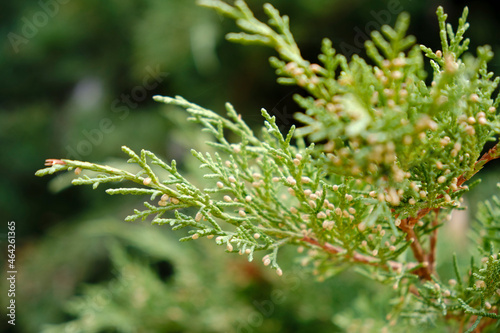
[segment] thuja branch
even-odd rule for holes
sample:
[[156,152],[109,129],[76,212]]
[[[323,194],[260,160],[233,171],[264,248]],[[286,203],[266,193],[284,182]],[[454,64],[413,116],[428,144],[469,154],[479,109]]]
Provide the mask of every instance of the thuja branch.
[[[408,245],[422,268],[416,274],[429,281],[434,270],[434,253],[438,220],[421,230],[418,226],[430,211],[453,208],[464,191],[461,184],[490,160],[499,156],[495,148],[475,163],[474,158],[498,127],[495,112],[498,101],[492,102],[491,96],[499,81],[486,71],[486,64],[492,55],[488,48],[479,48],[477,62],[468,64],[459,58],[469,43],[462,36],[467,27],[463,14],[456,34],[442,32],[443,51],[420,47],[432,61],[435,79],[430,87],[423,86],[423,63],[419,46],[413,46],[414,38],[404,36],[409,24],[408,15],[400,15],[394,29],[386,26],[382,34],[374,33],[367,45],[367,52],[379,66],[371,66],[356,56],[349,62],[341,55],[336,54],[330,41],[325,40],[320,58],[323,66],[304,60],[290,32],[288,19],[268,4],[264,8],[270,19],[269,26],[256,19],[243,1],[237,1],[234,7],[219,1],[204,1],[204,5],[214,8],[237,20],[240,28],[247,32],[235,39],[263,44],[275,48],[282,59],[271,58],[282,83],[301,85],[311,94],[311,98],[296,96],[298,103],[307,110],[297,118],[306,125],[282,137],[274,118],[263,111],[266,127],[263,137],[257,137],[230,105],[226,106],[228,119],[179,97],[174,98],[155,96],[156,101],[182,106],[191,114],[191,120],[200,124],[218,140],[211,144],[227,157],[192,152],[207,171],[207,178],[216,180],[215,187],[199,190],[177,172],[174,160],[170,166],[147,150],[139,156],[125,147],[131,162],[139,165],[141,172],[134,174],[85,162],[63,160],[36,174],[41,175],[72,168],[85,169],[106,174],[91,178],[87,176],[75,180],[74,184],[91,184],[95,187],[102,183],[128,180],[145,185],[150,189],[108,189],[109,194],[151,194],[151,199],[160,194],[159,208],[146,203],[146,210],[129,216],[128,221],[155,214],[154,223],[169,223],[176,227],[192,226],[192,238],[216,236],[232,250],[231,242],[239,243],[239,250],[252,255],[254,250],[271,248],[280,233],[270,231],[282,229],[282,235],[306,233],[321,244],[337,243],[348,253],[384,254],[384,263],[395,258]],[[310,140],[327,142],[315,145],[295,147],[290,144],[294,134],[300,138],[305,136]],[[147,158],[171,174],[169,179],[161,182],[147,162]],[[239,228],[237,232],[224,232],[214,218],[223,220]],[[177,212],[182,207],[195,207],[199,210],[194,219]],[[229,143],[226,138],[227,130],[242,138],[239,143]],[[430,254],[424,251],[420,241],[430,236]],[[176,211],[175,218],[161,218],[167,209]],[[444,25],[445,15],[438,10],[440,25]],[[203,227],[199,220],[208,221],[211,227]],[[442,52],[456,52],[454,58]],[[220,195],[222,200],[214,202],[214,196]],[[450,119],[456,121],[456,126],[449,126]],[[478,87],[483,87],[479,96],[476,92]],[[387,231],[392,235],[387,242]]]
[[[424,306],[423,312],[468,316],[466,322],[474,322],[471,316],[498,318],[492,304],[500,303],[494,291],[500,289],[500,262],[494,255],[494,245],[485,246],[488,252],[480,267],[472,260],[466,285],[455,262],[456,281],[444,284],[436,274],[437,260],[438,228],[447,222],[444,217],[460,205],[460,199],[469,188],[464,184],[488,162],[500,157],[498,143],[481,157],[482,148],[500,133],[500,118],[497,113],[500,97],[494,95],[500,79],[488,71],[487,64],[493,57],[490,46],[479,47],[475,55],[465,54],[470,42],[463,37],[468,27],[466,8],[455,32],[440,6],[437,11],[442,49],[434,51],[415,42],[415,37],[405,35],[409,25],[409,15],[402,13],[393,27],[385,26],[378,32],[373,32],[365,45],[370,62],[355,54],[350,60],[336,52],[331,41],[324,39],[317,63],[304,59],[290,31],[289,19],[267,3],[263,9],[270,20],[266,23],[256,18],[244,1],[236,0],[233,6],[218,0],[205,0],[200,3],[234,19],[242,31],[228,35],[228,39],[245,43],[261,44],[275,49],[278,55],[270,59],[281,84],[298,85],[305,93],[294,98],[303,111],[295,115],[302,125],[282,134],[275,118],[263,109],[264,126],[260,132],[253,132],[230,104],[226,104],[226,117],[178,97],[154,96],[156,101],[185,108],[190,119],[214,137],[209,143],[214,153],[191,151],[204,173],[204,188],[199,188],[177,170],[175,161],[167,163],[150,151],[142,150],[140,155],[123,146],[130,162],[139,168],[136,173],[87,162],[52,159],[47,161],[47,168],[35,173],[39,176],[72,169],[79,177],[72,183],[94,185],[129,181],[142,186],[110,188],[105,192],[114,194],[150,196],[143,210],[136,209],[126,220],[131,221],[152,217],[152,223],[171,225],[174,230],[187,228],[189,234],[180,240],[212,239],[227,251],[247,255],[250,262],[257,251],[266,252],[261,261],[283,275],[277,259],[279,251],[285,245],[296,245],[305,265],[321,278],[336,274],[340,267],[356,266],[378,281],[392,283],[406,301],[408,293],[413,293]],[[490,244],[499,237],[481,231],[478,241]],[[431,62],[433,83],[426,85],[425,59]],[[488,227],[498,231],[499,226],[492,224]],[[407,255],[410,249],[415,262]],[[481,327],[479,318],[474,325]]]

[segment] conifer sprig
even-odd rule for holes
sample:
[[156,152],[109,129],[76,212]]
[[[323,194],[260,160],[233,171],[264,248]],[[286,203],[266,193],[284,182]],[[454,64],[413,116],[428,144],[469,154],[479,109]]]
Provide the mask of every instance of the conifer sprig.
[[[312,267],[314,273],[322,279],[351,266],[375,280],[393,284],[404,296],[396,311],[404,314],[404,304],[412,293],[420,301],[418,311],[457,318],[463,313],[470,317],[464,323],[473,327],[487,322],[476,318],[498,318],[496,310],[491,310],[499,301],[500,279],[495,247],[489,244],[498,240],[494,234],[479,232],[478,239],[490,252],[481,267],[471,263],[471,275],[463,281],[455,260],[456,281],[445,284],[436,275],[436,249],[439,239],[438,230],[445,223],[451,211],[461,206],[461,198],[471,184],[465,185],[487,162],[500,157],[498,144],[481,156],[482,149],[500,133],[500,118],[496,111],[500,101],[494,94],[500,79],[486,68],[493,55],[489,46],[478,47],[475,57],[466,53],[469,43],[464,34],[468,27],[466,7],[455,32],[440,6],[437,11],[442,49],[437,51],[415,44],[415,37],[405,35],[409,25],[409,16],[402,12],[393,27],[383,26],[380,32],[373,32],[365,45],[370,62],[355,54],[351,59],[337,53],[330,40],[324,39],[318,64],[304,59],[290,31],[289,20],[268,3],[263,7],[270,20],[265,24],[256,18],[244,1],[236,0],[233,6],[219,0],[202,0],[202,4],[234,19],[242,32],[229,34],[228,39],[239,42],[265,45],[275,49],[279,55],[270,59],[280,83],[301,86],[308,95],[296,95],[295,100],[305,110],[295,116],[303,125],[281,134],[275,118],[263,110],[264,128],[259,136],[248,127],[230,104],[226,104],[227,118],[178,97],[154,96],[156,101],[186,108],[190,120],[200,125],[216,139],[207,144],[215,148],[215,153],[191,152],[205,172],[206,188],[198,188],[178,172],[175,161],[166,164],[152,152],[143,150],[138,154],[123,146],[130,162],[139,166],[139,172],[134,173],[92,163],[68,160],[47,160],[48,168],[36,172],[41,176],[65,170],[91,171],[72,181],[76,185],[92,185],[128,181],[143,185],[138,187],[109,188],[107,194],[150,195],[143,210],[137,210],[125,220],[130,221],[152,217],[152,223],[171,225],[174,230],[187,227],[190,234],[181,241],[205,237],[253,260],[255,251],[266,251],[261,261],[283,274],[277,260],[279,249],[286,244],[297,245],[299,253],[305,253],[303,263]],[[425,84],[424,56],[428,58],[433,69],[431,85]],[[498,230],[500,221],[497,215],[492,223],[488,230]],[[169,173],[167,179],[159,179],[157,168]],[[228,140],[228,131],[238,138],[233,143]]]

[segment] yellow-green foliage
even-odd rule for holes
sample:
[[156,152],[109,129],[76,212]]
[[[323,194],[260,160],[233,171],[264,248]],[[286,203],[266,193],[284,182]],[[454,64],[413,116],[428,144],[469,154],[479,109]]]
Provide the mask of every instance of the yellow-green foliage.
[[[500,156],[498,145],[481,157],[485,144],[500,133],[500,120],[496,110],[500,101],[494,94],[500,80],[487,70],[487,63],[493,56],[490,46],[479,47],[474,55],[466,53],[469,40],[465,39],[467,8],[463,13],[456,30],[446,23],[446,16],[440,6],[437,11],[440,28],[441,49],[436,51],[416,44],[415,37],[405,35],[410,23],[407,13],[401,13],[393,27],[383,26],[380,32],[375,31],[365,45],[369,60],[355,54],[350,60],[335,51],[331,41],[324,39],[318,64],[304,59],[289,29],[289,19],[267,3],[263,8],[269,19],[268,23],[260,22],[242,0],[232,6],[219,0],[199,2],[234,19],[242,32],[229,34],[228,39],[236,42],[266,45],[275,49],[279,56],[269,59],[277,74],[279,83],[300,86],[307,94],[296,94],[295,99],[305,112],[295,114],[302,126],[281,134],[274,118],[262,109],[265,126],[259,134],[250,129],[230,104],[226,104],[227,118],[179,97],[154,96],[156,101],[186,108],[191,121],[201,124],[216,140],[207,143],[215,149],[215,153],[192,152],[205,172],[205,188],[197,187],[178,172],[175,161],[166,163],[152,152],[143,149],[139,155],[124,146],[124,151],[139,168],[135,173],[92,163],[70,160],[48,160],[48,168],[36,172],[40,176],[66,170],[84,171],[72,184],[97,186],[103,183],[129,181],[140,186],[106,189],[109,194],[150,196],[143,210],[136,209],[126,220],[131,221],[151,217],[154,224],[170,224],[174,230],[187,227],[190,235],[180,240],[213,239],[228,252],[240,253],[253,260],[255,251],[265,251],[262,264],[272,266],[280,277],[283,273],[278,263],[278,250],[285,245],[296,245],[301,253],[306,249],[303,264],[313,266],[313,272],[322,279],[351,266],[375,280],[393,284],[401,295],[395,313],[412,318],[405,310],[407,302],[413,302],[421,315],[418,320],[432,320],[434,314],[458,319],[464,314],[470,316],[461,324],[477,327],[482,317],[497,318],[498,262],[492,248],[484,267],[470,266],[473,273],[464,283],[456,265],[457,281],[449,283],[440,282],[436,274],[435,250],[439,227],[445,223],[450,211],[461,206],[460,199],[469,188],[464,183],[474,176],[487,162]],[[432,69],[430,84],[426,83],[425,61],[430,61]],[[497,229],[500,222],[497,217],[492,227]]]

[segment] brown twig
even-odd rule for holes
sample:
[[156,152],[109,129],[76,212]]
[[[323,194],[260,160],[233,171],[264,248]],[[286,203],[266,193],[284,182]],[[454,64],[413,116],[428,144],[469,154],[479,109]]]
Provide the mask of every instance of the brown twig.
[[439,215],[439,208],[435,209],[434,210],[435,214],[435,218],[432,222],[432,226],[434,229],[431,234],[430,238],[430,242],[428,258],[429,267],[430,271],[434,274],[436,274],[436,260],[435,262],[436,254],[436,249],[438,232],[438,228],[437,228],[439,221],[438,219]]
[[463,174],[458,178],[457,183],[458,186],[462,185],[463,183],[471,178],[478,172],[481,170],[484,165],[492,160],[499,158],[500,158],[500,152],[499,147],[500,143],[498,143],[493,147],[478,160],[475,163],[474,169],[473,173],[469,175],[465,174]]
[[[434,209],[429,207],[421,209],[418,213],[416,217],[409,217],[402,220],[399,227],[403,232],[407,233],[406,241],[413,241],[411,248],[415,258],[420,263],[424,264],[423,268],[414,272],[422,279],[425,280],[431,280],[431,275],[434,274],[435,262],[435,254],[432,253],[435,247],[432,243],[433,242],[434,233],[431,235],[431,249],[429,254],[426,254],[414,231],[414,227],[416,223]],[[466,181],[473,177],[484,165],[490,161],[500,157],[499,143],[498,143],[486,153],[478,160],[475,163],[474,169],[472,173],[465,173],[458,177],[457,182],[457,186],[461,186]],[[436,198],[438,198],[442,198],[442,194]],[[434,208],[435,210],[440,208]]]
[[[344,257],[352,261],[369,265],[374,266],[380,267],[386,270],[393,269],[391,270],[397,271],[402,268],[402,264],[394,261],[387,261],[386,263],[382,264],[379,259],[369,256],[360,254],[355,252],[351,254],[346,253]],[[326,252],[334,254],[344,253],[346,250],[338,246],[335,246],[329,243],[321,243],[316,239],[308,236],[304,236],[301,240],[308,243],[322,248]]]
[[415,259],[420,263],[424,265],[414,272],[422,279],[427,280],[431,280],[432,273],[427,260],[427,255],[424,250],[414,230],[414,227],[418,220],[427,214],[431,210],[426,208],[418,212],[417,217],[410,217],[405,219],[401,221],[399,228],[406,233],[406,240],[412,243],[410,246],[412,250]]

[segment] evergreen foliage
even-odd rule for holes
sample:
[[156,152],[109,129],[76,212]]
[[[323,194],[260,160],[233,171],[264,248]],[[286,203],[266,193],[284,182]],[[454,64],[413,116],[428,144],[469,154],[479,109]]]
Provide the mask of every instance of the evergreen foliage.
[[[63,159],[49,159],[37,177],[73,169],[79,177],[73,180],[73,185],[92,185],[94,189],[105,183],[111,183],[108,194],[149,196],[142,210],[137,209],[125,219],[131,221],[151,219],[153,224],[169,224],[173,230],[189,228],[189,235],[180,240],[212,239],[227,251],[246,255],[251,262],[257,251],[264,252],[262,261],[280,276],[279,251],[284,245],[296,245],[304,264],[321,280],[350,267],[374,280],[392,285],[398,295],[389,323],[405,319],[414,324],[454,320],[470,332],[496,324],[500,291],[499,260],[497,256],[498,231],[500,227],[499,200],[495,199],[481,207],[475,239],[481,245],[480,260],[471,259],[470,274],[464,276],[454,258],[456,278],[447,282],[440,280],[436,272],[436,249],[440,227],[448,221],[453,210],[462,208],[460,199],[473,183],[465,185],[487,162],[500,157],[498,144],[481,156],[483,148],[500,133],[500,118],[497,111],[500,99],[495,93],[500,78],[488,71],[487,63],[493,56],[490,46],[479,47],[474,56],[466,52],[470,41],[463,36],[468,27],[466,7],[455,31],[448,23],[442,7],[437,9],[442,49],[437,51],[415,44],[415,38],[406,34],[410,17],[402,12],[393,27],[384,26],[366,42],[367,61],[356,54],[350,59],[336,52],[330,40],[324,39],[318,64],[303,58],[290,30],[289,19],[267,3],[263,8],[269,19],[268,23],[260,22],[242,0],[232,6],[219,0],[202,0],[200,4],[233,18],[242,32],[228,34],[229,41],[265,45],[275,49],[279,55],[270,59],[281,84],[300,86],[306,94],[296,94],[295,101],[305,110],[295,118],[304,125],[281,134],[274,117],[262,109],[265,127],[257,134],[250,129],[231,105],[226,103],[227,118],[179,97],[154,96],[156,101],[185,108],[191,121],[199,124],[216,139],[208,144],[216,150],[212,153],[191,151],[205,173],[205,188],[200,188],[178,172],[175,161],[167,163],[151,151],[143,150],[138,154],[127,147],[121,147],[139,171],[133,172],[93,163]],[[432,82],[426,85],[425,58],[432,66]],[[135,183],[134,187],[113,187],[116,182]]]

